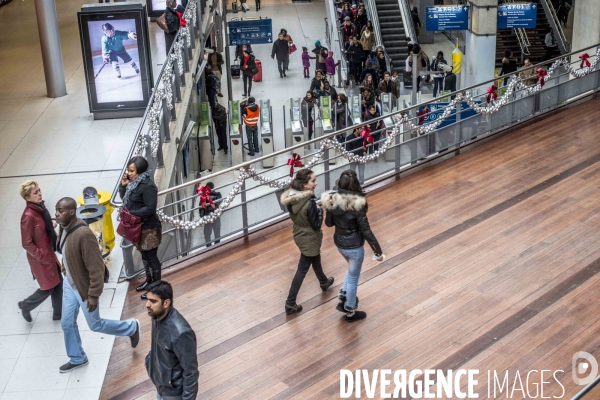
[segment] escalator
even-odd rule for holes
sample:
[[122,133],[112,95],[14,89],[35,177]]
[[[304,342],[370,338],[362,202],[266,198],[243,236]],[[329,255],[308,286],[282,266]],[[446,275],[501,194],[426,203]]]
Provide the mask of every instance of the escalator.
[[408,56],[408,43],[402,16],[399,6],[399,0],[374,0],[376,6],[382,40],[384,46],[386,51],[393,63],[393,69],[400,74],[405,70],[405,61]]

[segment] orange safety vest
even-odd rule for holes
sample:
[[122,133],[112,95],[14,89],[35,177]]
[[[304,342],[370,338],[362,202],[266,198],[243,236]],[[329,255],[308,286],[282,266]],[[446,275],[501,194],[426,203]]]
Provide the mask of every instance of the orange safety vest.
[[246,108],[246,114],[243,115],[243,120],[246,125],[247,126],[252,127],[256,127],[258,123],[259,119],[260,112],[260,108],[258,105],[257,108],[254,112],[247,107]]

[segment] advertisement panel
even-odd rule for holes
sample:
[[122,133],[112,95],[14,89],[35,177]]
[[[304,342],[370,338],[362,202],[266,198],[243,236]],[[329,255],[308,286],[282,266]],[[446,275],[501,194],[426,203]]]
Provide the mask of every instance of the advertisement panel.
[[132,3],[109,3],[84,5],[78,15],[81,41],[90,110],[97,118],[114,118],[129,115],[142,115],[148,103],[153,83],[151,68],[146,12],[145,6],[138,2]]
[[468,26],[469,6],[439,6],[435,7],[426,7],[426,31],[438,31],[461,30],[467,30]]

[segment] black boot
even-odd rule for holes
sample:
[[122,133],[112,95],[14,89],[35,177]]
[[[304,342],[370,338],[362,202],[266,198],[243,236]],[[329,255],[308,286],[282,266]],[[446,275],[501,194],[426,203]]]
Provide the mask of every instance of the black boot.
[[286,303],[285,308],[286,314],[289,315],[296,313],[298,313],[302,311],[302,306],[297,304],[295,304],[292,306],[291,306]]
[[[155,270],[151,268],[149,269],[152,276],[152,282],[154,282],[160,280],[161,280],[161,269]],[[145,293],[141,295],[141,299],[144,300],[148,299],[147,298],[147,293]]]
[[320,284],[320,286],[323,292],[327,291],[332,285],[334,282],[334,277],[329,277],[327,280],[327,282],[323,284]]
[[144,291],[147,286],[153,281],[153,277],[151,271],[152,271],[144,262],[144,267],[146,275],[146,280],[140,285],[136,287],[136,291]]
[[[346,313],[345,307],[346,299],[346,292],[344,292],[340,291],[340,293],[338,296],[339,301],[337,307],[336,305],[336,310]],[[356,305],[357,307],[359,303],[359,299],[357,295],[356,297]]]
[[357,306],[356,306],[352,309],[350,309],[345,306],[346,315],[345,320],[349,323],[361,320],[366,318],[367,316],[366,312],[361,311],[357,311]]

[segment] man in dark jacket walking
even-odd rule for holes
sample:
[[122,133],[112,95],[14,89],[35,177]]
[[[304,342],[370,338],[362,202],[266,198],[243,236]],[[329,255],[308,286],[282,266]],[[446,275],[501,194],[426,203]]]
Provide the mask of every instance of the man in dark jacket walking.
[[354,78],[355,84],[358,85],[360,84],[361,70],[363,55],[363,48],[361,44],[356,36],[354,36],[348,48],[347,53],[347,58],[350,65],[350,73]]
[[228,150],[227,133],[226,135],[227,127],[227,111],[224,106],[218,103],[215,103],[212,108],[212,114],[218,140],[219,149],[218,147],[217,151],[225,150],[224,151],[226,155]]
[[206,85],[206,91],[209,103],[211,107],[218,102],[217,95],[218,89],[220,85],[218,78],[214,74],[211,66],[207,65],[205,69],[206,73],[205,79]]
[[277,59],[278,68],[281,78],[286,76],[285,72],[286,72],[285,66],[289,63],[289,42],[284,39],[283,33],[280,33],[277,40],[273,43],[271,59]]
[[186,320],[173,306],[173,291],[171,285],[167,282],[161,280],[152,283],[147,288],[147,301],[146,306],[148,315],[152,317],[151,348],[149,353],[146,357],[145,366],[150,379],[156,387],[158,400],[193,400],[197,398],[199,373],[198,369],[196,337],[194,331]]
[[55,218],[60,227],[58,237],[58,251],[62,253],[63,259],[62,271],[65,276],[63,283],[62,327],[65,345],[70,361],[59,368],[62,374],[88,364],[88,358],[82,347],[82,343],[77,324],[78,313],[81,308],[90,329],[95,332],[100,332],[117,336],[129,336],[133,348],[137,347],[141,338],[139,321],[132,319],[124,321],[101,319],[99,312],[99,298],[103,291],[105,267],[95,234],[91,230],[84,221],[76,217],[77,204],[74,199],[66,197],[57,202]]

